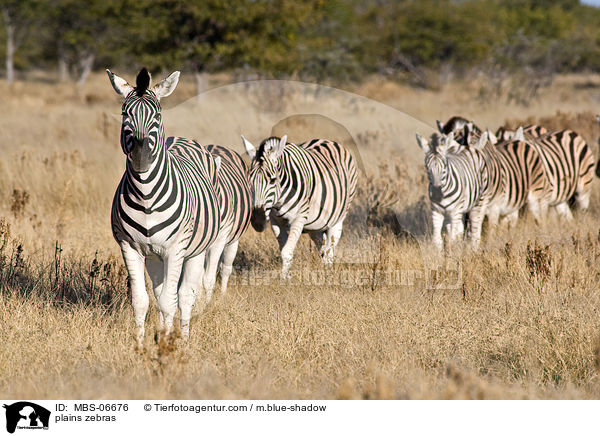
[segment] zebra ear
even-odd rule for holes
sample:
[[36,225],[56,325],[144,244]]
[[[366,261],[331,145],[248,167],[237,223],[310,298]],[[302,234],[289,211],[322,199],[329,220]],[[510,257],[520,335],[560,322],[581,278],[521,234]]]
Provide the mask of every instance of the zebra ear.
[[273,158],[278,159],[281,155],[287,144],[287,135],[284,135],[280,140],[279,144],[274,147],[273,152]]
[[494,145],[498,143],[498,138],[488,129],[486,129],[486,131],[489,141]]
[[250,158],[253,160],[256,154],[256,150],[254,146],[242,135],[241,136],[242,140],[246,151]]
[[175,89],[178,83],[180,75],[180,71],[175,71],[169,76],[157,84],[152,88],[153,91],[159,99],[165,97],[169,96]]
[[436,123],[438,130],[440,133],[444,133],[444,127],[440,121],[438,120],[436,120]]
[[221,158],[222,157],[218,156],[214,159],[216,168],[216,174],[215,172],[216,177],[218,177],[221,165]]
[[505,139],[504,137],[505,131],[504,127],[499,127],[496,132],[495,135],[497,141],[504,141]]
[[515,140],[521,141],[525,141],[525,139],[522,126],[519,126],[519,127],[515,132],[512,139]]
[[417,132],[416,137],[416,139],[419,146],[426,154],[429,151],[430,147],[429,142],[423,137],[419,134]]
[[111,70],[106,69],[110,82],[116,93],[123,96],[127,96],[134,88],[128,84],[126,80],[118,76],[110,71]]
[[475,148],[480,150],[484,148],[488,141],[488,133],[490,133],[486,130],[480,137],[475,145]]

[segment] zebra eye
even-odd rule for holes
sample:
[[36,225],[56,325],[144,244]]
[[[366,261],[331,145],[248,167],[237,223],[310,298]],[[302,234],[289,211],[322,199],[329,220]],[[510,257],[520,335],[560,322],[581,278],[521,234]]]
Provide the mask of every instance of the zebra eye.
[[274,176],[270,178],[269,182],[272,184],[274,184],[276,181],[277,180],[275,176]]

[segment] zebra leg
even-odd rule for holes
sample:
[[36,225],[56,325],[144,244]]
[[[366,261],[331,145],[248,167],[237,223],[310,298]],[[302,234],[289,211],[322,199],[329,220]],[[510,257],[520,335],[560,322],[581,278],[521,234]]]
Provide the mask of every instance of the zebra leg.
[[441,213],[436,211],[432,211],[432,220],[433,226],[432,239],[434,244],[439,252],[441,252],[443,248],[442,232],[442,228],[444,221],[444,215]]
[[451,245],[455,244],[457,240],[460,241],[462,240],[464,233],[464,225],[462,213],[453,213],[450,218],[451,222],[451,226],[450,241]]
[[221,294],[224,295],[227,289],[228,281],[233,269],[232,265],[238,250],[239,240],[238,240],[225,247],[221,264]]
[[178,303],[181,316],[180,320],[181,330],[181,335],[186,341],[189,337],[189,326],[193,308],[196,298],[198,289],[201,285],[201,282],[204,271],[205,253],[199,255],[185,260],[182,270],[182,277],[181,284],[178,291]]
[[272,228],[274,235],[275,235],[278,242],[280,251],[282,250],[288,239],[289,231],[289,226],[283,225],[283,226],[272,224]]
[[519,214],[519,211],[517,210],[505,216],[501,221],[501,225],[504,226],[508,227],[509,229],[515,227],[517,223]]
[[143,349],[143,344],[145,319],[149,305],[149,297],[145,287],[144,264],[144,256],[136,250],[127,242],[120,242],[123,257],[129,276],[135,322],[137,327],[136,342],[138,349]]
[[325,246],[326,246],[326,239],[325,232],[321,231],[317,231],[315,232],[310,232],[309,235],[310,237],[313,241],[318,251],[321,258],[323,259]]
[[206,258],[206,266],[203,281],[203,285],[205,293],[206,304],[210,303],[213,293],[216,280],[217,267],[225,246],[225,241],[217,240],[213,244],[207,251]]
[[573,218],[572,214],[567,201],[560,203],[556,205],[556,209],[558,213],[561,217],[567,221],[571,221]]
[[579,209],[583,211],[587,210],[589,206],[590,196],[591,192],[589,190],[582,192],[578,192],[576,196],[576,203]]
[[271,228],[273,233],[276,238],[279,238],[279,236],[281,232],[281,227],[278,225],[273,223],[272,219],[271,222]]
[[473,207],[470,213],[471,223],[471,229],[470,236],[472,248],[477,251],[481,238],[482,226],[485,215],[487,205],[484,203],[480,203]]
[[[491,235],[495,235],[497,231],[499,220],[500,222],[500,211],[496,208],[491,208],[488,212],[489,233],[491,237]],[[504,222],[504,219],[501,221]]]
[[[150,278],[152,282],[154,294],[157,301],[160,297],[162,291],[164,279],[164,267],[163,262],[160,258],[156,257],[147,257],[146,260],[146,268],[148,272]],[[164,329],[164,319],[163,315],[161,311],[159,311],[159,330]]]
[[297,217],[291,224],[289,234],[285,243],[281,250],[282,264],[282,270],[281,274],[283,279],[289,278],[289,270],[291,266],[294,251],[297,243],[302,233],[303,228],[306,221],[306,217]]
[[543,225],[546,219],[548,206],[547,202],[544,198],[540,198],[534,194],[530,193],[528,197],[528,209],[533,216],[535,220],[538,225]]
[[323,251],[323,263],[326,265],[332,265],[333,263],[335,251],[336,248],[342,233],[343,225],[343,221],[340,221],[326,231],[326,241],[325,248]]
[[[184,259],[182,255],[170,254],[164,260],[164,281],[161,294],[157,301],[159,308],[163,315],[165,324],[165,333],[168,337],[172,330],[174,317],[178,306],[178,286],[181,276]],[[176,253],[180,250],[180,247],[175,247],[173,251]]]

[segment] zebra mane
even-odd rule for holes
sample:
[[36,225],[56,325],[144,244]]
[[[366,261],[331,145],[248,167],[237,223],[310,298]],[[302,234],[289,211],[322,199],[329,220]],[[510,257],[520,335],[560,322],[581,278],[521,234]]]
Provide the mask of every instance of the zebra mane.
[[273,144],[278,144],[281,139],[280,137],[272,136],[271,137],[264,139],[260,144],[257,151],[255,159],[259,162],[265,161],[264,160],[265,156],[265,152],[267,148],[268,145],[272,146],[268,150],[272,149]]
[[135,91],[137,95],[141,97],[145,93],[149,87],[151,82],[151,76],[147,69],[143,67],[138,74],[136,78],[136,84]]

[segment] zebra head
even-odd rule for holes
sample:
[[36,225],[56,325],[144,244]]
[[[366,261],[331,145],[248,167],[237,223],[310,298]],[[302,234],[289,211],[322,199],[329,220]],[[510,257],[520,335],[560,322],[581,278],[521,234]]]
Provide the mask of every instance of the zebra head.
[[[483,130],[473,123],[465,118],[458,116],[453,116],[444,125],[438,120],[436,124],[440,134],[447,135],[450,133],[454,133],[454,139],[461,145],[472,145],[472,142],[480,138],[483,132]],[[490,132],[489,131],[488,136],[489,141],[493,144],[497,143],[497,137]]]
[[261,232],[265,230],[272,209],[279,199],[281,190],[279,164],[282,153],[287,143],[287,136],[283,136],[282,138],[272,137],[263,140],[257,150],[251,143],[242,136],[243,143],[246,150],[252,161],[249,174],[249,180],[251,185],[253,204],[253,210],[251,220],[251,224],[255,230]]
[[509,130],[505,127],[499,127],[496,132],[495,135],[498,139],[498,140],[502,142],[509,141],[511,140],[514,134],[514,131]]
[[125,98],[122,107],[121,147],[126,155],[128,163],[135,172],[146,172],[151,168],[163,146],[165,141],[164,128],[162,121],[160,99],[171,94],[177,85],[180,73],[177,71],[150,89],[151,77],[145,67],[136,76],[136,87],[131,86],[122,78],[107,70],[110,81],[115,91]]
[[433,133],[429,141],[420,135],[416,135],[418,145],[425,153],[425,165],[427,170],[429,182],[429,194],[430,198],[433,202],[438,203],[443,199],[443,187],[447,184],[449,175],[448,153],[451,149],[459,146],[454,139],[454,133],[452,132],[447,135]]
[[504,127],[500,127],[497,131],[495,136],[502,142],[514,140],[525,141],[524,131],[521,125],[517,130],[513,131],[509,130]]

